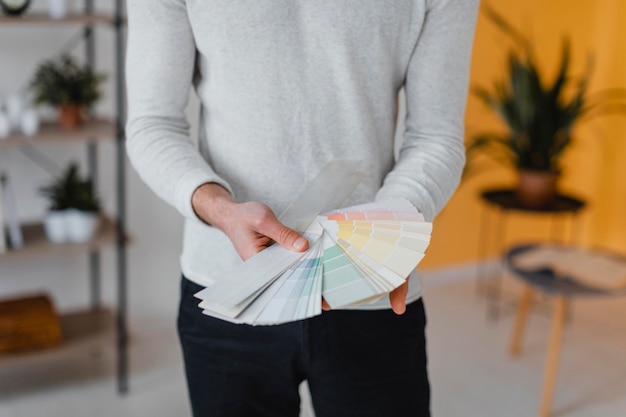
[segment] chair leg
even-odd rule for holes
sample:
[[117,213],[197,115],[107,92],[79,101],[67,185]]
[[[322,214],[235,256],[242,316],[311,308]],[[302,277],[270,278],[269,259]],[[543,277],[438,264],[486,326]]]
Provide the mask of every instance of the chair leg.
[[550,415],[555,389],[556,379],[559,360],[566,309],[566,299],[558,296],[555,300],[555,307],[553,315],[553,320],[551,333],[547,356],[543,390],[540,408],[540,417],[547,417]]
[[519,302],[516,321],[509,348],[509,352],[511,356],[518,356],[521,351],[522,340],[524,335],[528,316],[533,303],[534,293],[530,286],[525,286]]

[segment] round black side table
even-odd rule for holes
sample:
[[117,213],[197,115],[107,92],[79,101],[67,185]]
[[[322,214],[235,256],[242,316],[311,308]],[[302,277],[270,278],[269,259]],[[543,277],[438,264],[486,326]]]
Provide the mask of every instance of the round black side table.
[[493,190],[488,190],[481,193],[481,198],[487,203],[495,205],[504,210],[513,210],[529,212],[544,213],[574,213],[585,207],[585,202],[577,198],[563,194],[557,194],[553,200],[547,205],[539,207],[529,207],[521,204],[517,198],[515,190],[511,189],[497,189]]

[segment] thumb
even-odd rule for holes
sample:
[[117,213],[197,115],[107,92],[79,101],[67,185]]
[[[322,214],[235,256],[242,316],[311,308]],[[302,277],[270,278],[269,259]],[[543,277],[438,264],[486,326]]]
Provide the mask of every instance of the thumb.
[[408,292],[408,280],[401,285],[390,293],[389,296],[390,302],[392,309],[396,314],[401,315],[406,311],[406,299]]
[[305,251],[308,247],[308,240],[294,230],[289,228],[281,223],[275,217],[267,222],[264,226],[263,230],[259,230],[259,231],[285,248],[299,252]]

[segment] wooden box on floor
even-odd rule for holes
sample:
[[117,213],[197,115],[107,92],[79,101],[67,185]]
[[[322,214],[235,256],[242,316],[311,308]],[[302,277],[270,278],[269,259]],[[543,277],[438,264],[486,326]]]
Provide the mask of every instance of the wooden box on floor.
[[58,316],[49,297],[43,294],[0,301],[0,355],[12,353],[18,353],[55,347],[61,344],[61,328]]

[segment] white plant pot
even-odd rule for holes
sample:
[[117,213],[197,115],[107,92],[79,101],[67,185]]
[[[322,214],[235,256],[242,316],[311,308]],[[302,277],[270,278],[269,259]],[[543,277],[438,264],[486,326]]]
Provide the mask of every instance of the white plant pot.
[[11,129],[11,125],[10,120],[7,114],[1,111],[0,112],[0,139],[3,139],[8,137],[10,133]]
[[12,130],[19,130],[21,117],[24,109],[24,99],[19,92],[14,92],[9,95],[6,100],[6,108],[7,114],[9,118],[10,124]]
[[67,0],[48,0],[48,12],[50,17],[54,19],[62,19],[66,17],[68,13],[68,7]]
[[67,233],[66,220],[67,210],[63,210],[61,211],[49,211],[46,215],[44,221],[44,228],[47,239],[54,243],[63,243],[68,242],[69,238]]
[[100,218],[97,213],[85,212],[74,209],[68,209],[57,211],[49,211],[44,220],[44,227],[47,238],[54,243],[65,243],[69,242],[78,243],[84,243],[89,241],[94,237],[99,225]]
[[39,115],[36,109],[30,108],[25,109],[21,116],[20,125],[21,132],[26,136],[33,136],[38,132],[39,128]]
[[99,221],[99,217],[97,213],[81,211],[74,209],[67,210],[65,219],[67,230],[67,235],[70,242],[81,243],[87,242],[93,238],[97,229]]

